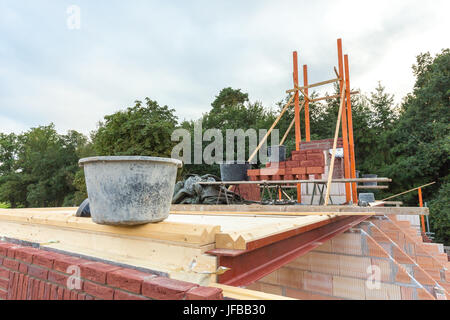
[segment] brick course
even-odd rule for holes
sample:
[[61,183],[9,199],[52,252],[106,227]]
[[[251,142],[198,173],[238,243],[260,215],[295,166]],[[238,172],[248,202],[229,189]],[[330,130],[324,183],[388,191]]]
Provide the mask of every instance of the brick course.
[[[124,268],[104,263],[91,261],[67,255],[9,243],[0,241],[0,300],[95,300],[99,299],[114,300],[184,299],[198,300],[196,299],[214,300],[223,299],[222,290],[217,288],[200,287],[196,284],[157,276],[149,272],[143,272],[128,268]],[[71,266],[80,268],[80,278],[75,279],[76,273],[72,274]],[[81,284],[74,288],[73,284]]]

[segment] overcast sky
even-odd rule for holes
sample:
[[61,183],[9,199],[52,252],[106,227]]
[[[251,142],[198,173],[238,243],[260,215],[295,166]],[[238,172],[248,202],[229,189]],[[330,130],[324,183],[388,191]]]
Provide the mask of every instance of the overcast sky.
[[[283,98],[285,90],[292,87],[292,50],[299,51],[299,65],[308,64],[310,83],[334,78],[333,66],[337,65],[336,38],[343,38],[344,53],[349,53],[352,88],[359,88],[366,93],[372,91],[380,80],[399,102],[406,93],[410,92],[414,83],[411,67],[419,53],[429,51],[433,54],[450,45],[450,18],[450,1],[395,1],[248,1],[190,1],[32,0],[0,0],[0,132],[22,132],[34,126],[54,123],[61,134],[71,128],[88,134],[103,116],[132,105],[135,100],[147,97],[174,108],[179,119],[195,119],[210,109],[210,104],[221,89],[230,86],[248,92],[251,100],[261,100],[265,106],[270,107]],[[74,29],[74,11],[67,11],[72,4],[80,7],[80,29]]]

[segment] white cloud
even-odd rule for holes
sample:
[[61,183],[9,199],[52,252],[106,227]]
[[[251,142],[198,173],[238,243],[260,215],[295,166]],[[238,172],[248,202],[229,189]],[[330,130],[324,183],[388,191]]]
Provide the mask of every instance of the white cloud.
[[[211,102],[222,88],[232,86],[250,94],[251,100],[261,100],[268,108],[284,97],[284,91],[292,87],[292,50],[299,50],[299,67],[308,63],[310,83],[324,80],[334,77],[333,67],[337,65],[336,38],[343,37],[344,50],[350,57],[352,87],[359,87],[365,92],[372,91],[380,79],[389,92],[395,93],[397,102],[412,89],[414,81],[411,68],[417,54],[427,51],[435,53],[450,45],[444,33],[450,29],[449,19],[445,16],[450,8],[448,1],[282,1],[219,2],[201,1],[169,3],[140,1],[132,4],[109,1],[107,5],[80,0],[82,27],[80,31],[67,31],[65,27],[65,3],[55,7],[49,2],[23,7],[11,1],[0,5],[0,20],[12,23],[0,23],[0,33],[9,35],[0,40],[0,117],[11,124],[8,130],[22,130],[27,127],[54,122],[59,131],[73,129],[88,133],[104,115],[112,113],[146,96],[175,108],[179,118],[195,119],[209,110]],[[331,86],[322,90],[332,91]]]

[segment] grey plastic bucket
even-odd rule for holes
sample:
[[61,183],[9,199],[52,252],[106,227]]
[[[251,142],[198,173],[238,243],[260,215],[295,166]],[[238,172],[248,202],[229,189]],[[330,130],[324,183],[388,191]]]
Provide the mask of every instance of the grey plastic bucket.
[[182,166],[182,161],[174,159],[139,156],[100,156],[80,159],[79,163],[84,169],[91,214],[93,221],[99,224],[116,225],[134,225],[162,221],[168,217],[178,169]]
[[268,147],[268,150],[269,162],[281,162],[285,161],[286,157],[286,147],[282,145],[278,145],[276,146],[272,146]]
[[221,180],[224,181],[247,181],[248,179],[247,170],[251,169],[251,164],[247,162],[230,161],[230,162],[221,163],[220,166]]

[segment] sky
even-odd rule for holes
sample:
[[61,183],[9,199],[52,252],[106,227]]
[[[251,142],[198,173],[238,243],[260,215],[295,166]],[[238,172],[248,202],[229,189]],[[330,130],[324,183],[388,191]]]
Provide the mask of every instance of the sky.
[[[397,104],[413,88],[414,80],[411,68],[418,54],[429,51],[433,55],[450,46],[450,18],[450,0],[418,1],[379,0],[375,1],[261,1],[215,1],[190,1],[36,0],[0,0],[0,132],[22,132],[34,127],[52,122],[60,134],[72,129],[88,134],[95,129],[104,116],[133,105],[135,100],[142,100],[146,97],[175,109],[179,120],[196,119],[210,110],[210,104],[223,87],[239,88],[248,93],[251,101],[260,101],[267,107],[272,107],[285,96],[285,90],[292,88],[292,51],[298,51],[300,66],[307,63],[309,83],[335,78],[333,67],[337,65],[336,38],[342,38],[344,51],[349,57],[351,87],[368,94],[381,82],[389,93],[394,94]],[[321,90],[331,92],[333,87],[329,86]]]

